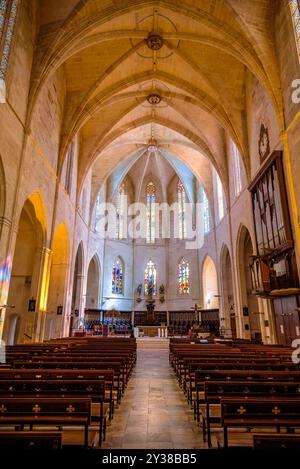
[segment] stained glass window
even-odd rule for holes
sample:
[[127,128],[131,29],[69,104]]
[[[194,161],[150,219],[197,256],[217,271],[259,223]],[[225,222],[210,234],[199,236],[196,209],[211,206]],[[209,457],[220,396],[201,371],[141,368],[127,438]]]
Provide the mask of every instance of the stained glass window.
[[147,240],[146,238],[147,243],[151,243],[151,244],[155,243],[155,210],[156,192],[156,188],[153,182],[149,182],[147,185],[146,190],[147,215]]
[[218,210],[219,222],[224,216],[224,201],[223,188],[222,183],[218,174],[216,174],[216,180],[217,194]]
[[232,151],[233,164],[234,176],[234,184],[235,196],[237,197],[240,193],[242,189],[242,184],[241,163],[241,157],[238,149],[236,145],[235,145],[233,141],[231,145]]
[[181,239],[185,239],[186,237],[186,206],[185,208],[186,200],[186,194],[185,190],[181,181],[178,181],[177,189],[178,199],[178,207],[179,227],[179,238]]
[[300,5],[299,0],[290,0],[290,5],[291,13],[293,21],[295,34],[296,44],[297,42],[298,53],[300,53]]
[[124,271],[123,264],[122,260],[118,257],[113,265],[112,272],[112,293],[115,294],[121,294],[121,296],[124,292]]
[[11,47],[15,23],[16,21],[17,11],[19,0],[0,0],[0,79],[4,80],[7,69]]
[[189,263],[183,258],[182,258],[178,266],[178,285],[179,293],[182,294],[189,294],[190,290],[189,282],[190,278],[190,274]]
[[118,191],[116,209],[116,238],[120,240],[124,238],[124,220],[125,200],[125,191],[124,184],[122,184],[119,189]]
[[155,265],[152,260],[149,260],[146,267],[144,275],[144,285],[145,295],[156,295],[157,283],[157,273]]
[[210,217],[209,204],[207,196],[203,188],[202,189],[202,194],[203,212],[203,218],[204,230],[204,234],[205,234],[209,233],[210,229]]

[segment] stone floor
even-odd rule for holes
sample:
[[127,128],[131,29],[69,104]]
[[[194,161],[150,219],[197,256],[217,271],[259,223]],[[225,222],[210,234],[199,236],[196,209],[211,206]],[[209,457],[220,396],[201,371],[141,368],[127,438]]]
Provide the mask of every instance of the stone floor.
[[111,425],[107,430],[107,438],[103,448],[130,448],[134,449],[163,448],[179,448],[186,449],[207,447],[202,441],[202,436],[193,419],[193,412],[189,408],[182,392],[179,387],[175,376],[169,364],[169,355],[168,350],[138,350],[137,363],[127,388],[125,395],[119,408],[115,411],[115,415]]

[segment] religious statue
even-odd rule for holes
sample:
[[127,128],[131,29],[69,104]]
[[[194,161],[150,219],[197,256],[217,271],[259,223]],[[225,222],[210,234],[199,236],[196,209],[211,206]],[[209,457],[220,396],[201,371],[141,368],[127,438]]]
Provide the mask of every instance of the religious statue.
[[139,284],[136,290],[138,295],[138,297],[140,297],[142,292],[142,284]]
[[152,280],[151,279],[148,283],[148,295],[151,299],[153,297],[154,291],[154,285]]
[[160,302],[163,303],[164,303],[165,299],[165,288],[163,284],[159,286]]

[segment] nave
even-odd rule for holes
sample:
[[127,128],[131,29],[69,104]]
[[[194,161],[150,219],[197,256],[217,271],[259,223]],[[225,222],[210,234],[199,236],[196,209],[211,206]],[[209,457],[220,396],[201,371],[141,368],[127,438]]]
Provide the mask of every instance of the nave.
[[6,363],[0,366],[0,447],[10,446],[23,448],[148,449],[197,449],[237,447],[242,448],[257,448],[300,447],[300,403],[299,394],[300,370],[288,347],[254,344],[248,341],[214,341],[177,338],[165,339],[99,338],[70,338],[29,345],[12,346],[7,349]]
[[299,445],[299,367],[291,356],[300,339],[300,184],[299,144],[300,124],[300,0],[0,0],[0,445],[64,448],[108,448],[214,448],[226,446]]
[[137,362],[120,408],[116,410],[114,420],[107,431],[107,440],[104,444],[103,448],[115,448],[140,449],[149,448],[158,449],[163,448],[167,449],[174,448],[196,448],[207,447],[202,441],[194,421],[193,412],[189,407],[180,389],[174,373],[169,363],[168,340],[157,341],[160,345],[154,343],[153,348],[143,348],[143,344],[137,347]]

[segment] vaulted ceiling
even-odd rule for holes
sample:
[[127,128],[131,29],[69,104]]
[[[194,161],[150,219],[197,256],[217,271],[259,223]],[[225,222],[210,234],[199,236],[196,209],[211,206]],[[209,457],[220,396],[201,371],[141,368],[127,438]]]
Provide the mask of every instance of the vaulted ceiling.
[[40,91],[54,71],[60,69],[64,77],[66,94],[60,146],[60,170],[67,148],[77,132],[80,136],[79,181],[81,187],[88,170],[92,168],[94,192],[121,162],[142,152],[149,139],[154,137],[161,147],[185,162],[201,179],[209,181],[208,164],[213,164],[219,173],[226,189],[227,175],[226,153],[224,136],[226,132],[234,141],[242,154],[247,176],[250,174],[247,128],[245,120],[245,85],[248,74],[253,74],[267,89],[279,119],[282,114],[280,89],[274,45],[272,17],[276,2],[272,0],[163,0],[156,1],[126,0],[39,0],[40,27],[38,40],[39,46],[34,65],[28,118],[29,122]]

